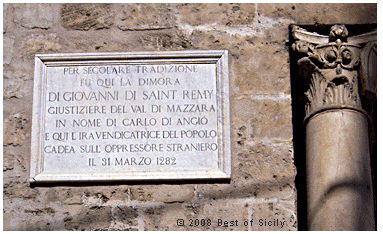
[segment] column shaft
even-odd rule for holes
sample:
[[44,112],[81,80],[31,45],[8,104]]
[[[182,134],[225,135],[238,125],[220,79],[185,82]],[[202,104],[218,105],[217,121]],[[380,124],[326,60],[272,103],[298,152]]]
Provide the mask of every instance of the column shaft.
[[368,130],[368,119],[364,114],[358,111],[349,109],[334,109],[318,113],[309,119],[306,126],[306,153],[308,209],[308,225],[309,230],[375,230],[373,203]]

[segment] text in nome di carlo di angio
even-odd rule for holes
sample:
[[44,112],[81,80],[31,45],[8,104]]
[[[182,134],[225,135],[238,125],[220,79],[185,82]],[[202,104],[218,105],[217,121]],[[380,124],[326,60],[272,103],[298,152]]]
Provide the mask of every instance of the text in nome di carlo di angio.
[[175,60],[157,60],[152,58],[148,60],[116,62],[112,60],[101,62],[97,60],[80,63],[71,62],[53,63],[46,62],[42,68],[43,74],[39,85],[35,85],[35,89],[41,89],[34,101],[39,103],[39,130],[35,127],[33,136],[39,138],[38,146],[31,146],[38,154],[38,164],[32,163],[31,173],[36,170],[33,178],[38,178],[37,174],[46,175],[43,180],[98,180],[203,178],[226,177],[229,173],[222,173],[224,166],[229,166],[223,156],[227,142],[223,141],[229,134],[223,124],[228,124],[222,116],[230,114],[224,112],[229,100],[224,100],[228,90],[223,87],[225,78],[222,71],[222,57],[211,61],[199,60],[191,62],[187,58]]

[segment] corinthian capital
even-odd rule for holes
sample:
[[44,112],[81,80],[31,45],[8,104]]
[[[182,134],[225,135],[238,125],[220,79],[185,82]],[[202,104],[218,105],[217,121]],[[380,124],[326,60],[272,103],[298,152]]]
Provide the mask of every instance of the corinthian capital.
[[[351,108],[362,109],[360,95],[367,93],[376,93],[376,84],[374,89],[373,80],[377,78],[371,77],[371,70],[377,69],[373,67],[373,53],[371,48],[375,48],[375,61],[376,59],[376,31],[360,35],[350,37],[347,28],[343,25],[335,25],[331,27],[328,37],[316,33],[308,32],[300,27],[294,26],[292,30],[292,34],[295,40],[292,46],[293,51],[297,52],[298,58],[298,72],[302,78],[309,82],[307,87],[306,85],[305,95],[307,99],[306,108],[306,117],[310,116],[315,113],[322,110],[334,108]],[[370,44],[375,44],[375,47]],[[367,46],[369,51],[366,51]]]

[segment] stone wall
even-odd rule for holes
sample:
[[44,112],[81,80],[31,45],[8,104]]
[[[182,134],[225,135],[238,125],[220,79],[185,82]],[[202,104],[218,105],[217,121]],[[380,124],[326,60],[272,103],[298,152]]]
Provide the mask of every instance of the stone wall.
[[[294,163],[293,130],[289,46],[289,26],[293,24],[304,25],[326,25],[341,24],[356,25],[377,23],[377,4],[3,4],[3,214],[3,230],[298,230],[296,168]],[[203,182],[91,184],[62,184],[31,187],[28,181],[31,139],[31,128],[34,64],[34,54],[40,53],[111,52],[205,50],[224,49],[229,51],[232,158],[232,180],[226,183]],[[185,220],[184,226],[178,226],[177,219]],[[218,220],[229,221],[226,226]]]

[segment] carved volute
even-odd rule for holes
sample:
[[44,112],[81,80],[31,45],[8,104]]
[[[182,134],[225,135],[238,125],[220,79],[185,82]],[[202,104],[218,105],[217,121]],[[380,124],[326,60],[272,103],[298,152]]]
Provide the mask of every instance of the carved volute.
[[369,94],[371,99],[376,93],[376,77],[376,65],[373,61],[376,56],[376,32],[368,33],[356,36],[349,37],[347,28],[343,25],[334,25],[330,31],[329,36],[325,36],[314,33],[308,32],[300,27],[294,26],[292,32],[295,41],[291,48],[299,55],[298,64],[298,72],[308,83],[304,92],[307,99],[305,110],[306,110],[306,119],[314,114],[323,110],[335,108],[348,108],[362,110],[361,100],[360,95]]

